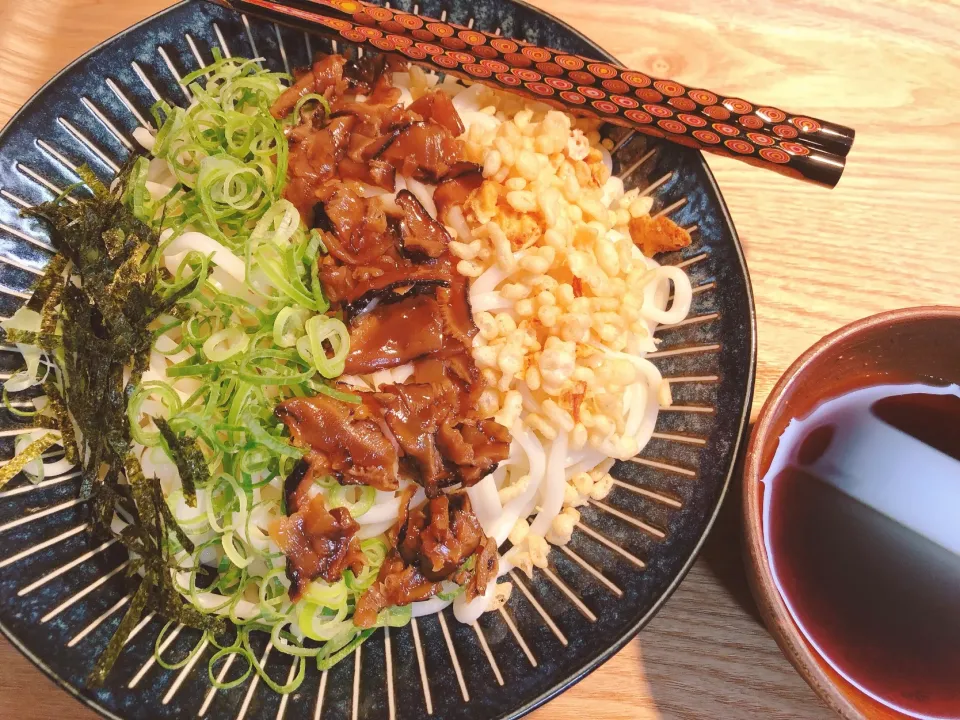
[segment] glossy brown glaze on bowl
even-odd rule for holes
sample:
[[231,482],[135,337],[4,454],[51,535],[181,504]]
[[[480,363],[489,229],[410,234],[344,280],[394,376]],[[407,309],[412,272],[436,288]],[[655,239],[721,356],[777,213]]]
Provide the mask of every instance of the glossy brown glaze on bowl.
[[960,383],[960,307],[921,307],[893,311],[860,320],[823,338],[805,353],[783,375],[768,398],[754,428],[744,468],[743,505],[747,572],[751,587],[765,623],[783,651],[802,676],[830,707],[846,718],[895,719],[909,717],[865,695],[834,671],[805,639],[791,617],[773,581],[763,540],[762,513],[764,488],[761,482],[773,459],[779,438],[791,419],[805,417],[823,400],[860,388],[876,384],[918,382],[934,384]]

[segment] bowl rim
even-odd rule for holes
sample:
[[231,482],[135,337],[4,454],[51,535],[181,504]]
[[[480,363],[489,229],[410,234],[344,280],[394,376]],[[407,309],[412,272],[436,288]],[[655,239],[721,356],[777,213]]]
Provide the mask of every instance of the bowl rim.
[[[696,153],[710,189],[717,196],[723,226],[729,231],[743,278],[748,311],[749,331],[746,336],[749,343],[749,357],[743,406],[732,442],[731,460],[715,502],[701,534],[690,553],[672,581],[644,615],[576,673],[558,680],[552,687],[507,715],[502,716],[501,720],[516,720],[530,713],[573,686],[602,665],[631,641],[657,614],[683,581],[697,559],[714,525],[728,493],[734,473],[744,455],[755,389],[757,358],[757,315],[751,279],[743,247],[723,194],[709,165],[700,150],[689,150]],[[71,61],[42,84],[7,121],[0,130],[0,143],[8,132],[35,103],[47,89],[105,46],[178,9],[200,0],[181,0],[148,16],[97,43]],[[25,645],[4,623],[0,622],[0,634],[28,660],[59,687],[96,713],[110,720],[125,720],[95,699],[89,689],[75,685],[58,673]],[[526,0],[506,0],[513,4],[547,17],[588,45],[600,56],[617,63],[613,55],[592,39],[550,11],[532,4]]]
[[836,681],[828,675],[818,661],[818,656],[804,639],[775,586],[764,547],[762,524],[752,520],[761,516],[759,491],[762,449],[775,438],[770,437],[775,409],[780,407],[806,369],[847,340],[880,327],[898,325],[917,320],[944,319],[960,320],[960,306],[917,306],[886,311],[854,321],[824,336],[799,356],[781,376],[765,401],[754,426],[746,452],[743,475],[742,519],[744,527],[743,542],[744,561],[752,594],[767,628],[784,654],[800,675],[828,706],[844,718],[859,720],[866,717],[839,688]]

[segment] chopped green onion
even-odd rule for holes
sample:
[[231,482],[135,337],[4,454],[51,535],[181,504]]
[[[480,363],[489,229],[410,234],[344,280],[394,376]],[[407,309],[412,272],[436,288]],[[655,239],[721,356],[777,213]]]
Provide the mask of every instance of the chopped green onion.
[[174,389],[167,383],[162,381],[148,381],[140,384],[132,393],[127,405],[127,414],[130,424],[131,434],[136,441],[144,446],[151,447],[159,445],[160,441],[160,433],[146,430],[140,423],[143,418],[142,407],[147,400],[152,397],[157,397],[166,408],[170,414],[174,414],[181,409],[181,399]]
[[250,344],[250,336],[245,333],[238,327],[229,327],[213,333],[204,343],[202,347],[204,355],[212,362],[221,362],[245,351]]
[[[208,676],[212,686],[219,690],[227,690],[238,686],[244,683],[253,671],[255,659],[252,653],[240,646],[238,637],[237,645],[225,648],[223,648],[213,655],[208,664]],[[239,676],[231,680],[221,681],[215,676],[214,671],[216,665],[218,661],[234,655],[239,655],[247,661],[247,666],[244,672]]]
[[176,670],[187,665],[196,654],[201,651],[204,643],[204,637],[202,633],[193,648],[188,652],[186,656],[177,662],[171,663],[163,659],[161,652],[161,647],[168,631],[176,624],[174,621],[168,621],[162,629],[155,640],[154,657],[156,663],[166,670]]
[[344,581],[333,583],[329,583],[323,580],[318,579],[310,583],[303,595],[304,599],[309,601],[319,606],[333,609],[337,609],[347,604],[349,595],[348,589]]
[[317,103],[322,106],[326,115],[329,116],[331,112],[330,106],[326,98],[322,95],[315,93],[308,93],[300,98],[294,107],[293,111],[289,116],[290,122],[295,123],[300,122],[301,110],[309,103]]
[[371,585],[376,578],[380,567],[384,561],[388,551],[387,543],[377,538],[370,538],[360,542],[360,546],[365,558],[365,564],[359,575],[355,576],[352,570],[348,569],[344,571],[343,581],[349,589],[355,592],[363,592]]
[[334,398],[340,401],[355,404],[361,404],[362,398],[358,395],[341,391],[325,383],[316,383],[310,387],[316,391]]
[[385,609],[379,614],[378,619],[377,626],[398,627],[402,627],[410,623],[412,616],[412,604],[401,606],[393,606]]
[[285,307],[278,313],[273,325],[273,336],[275,344],[280,347],[287,348],[295,347],[298,339],[306,334],[305,323],[311,316],[310,310],[297,307]]
[[322,671],[327,670],[336,665],[339,661],[348,656],[361,644],[374,633],[374,629],[360,630],[354,627],[351,631],[346,631],[343,638],[339,643],[335,640],[328,643],[325,647],[340,645],[340,649],[334,651],[331,649],[330,653],[325,655],[322,653],[318,655],[317,668]]
[[346,601],[338,608],[333,610],[314,603],[301,601],[297,620],[301,631],[309,639],[320,642],[328,642],[341,635],[343,631],[354,627],[352,621],[347,618],[348,609]]
[[221,538],[221,545],[226,555],[236,567],[242,569],[246,567],[251,563],[253,558],[249,556],[243,557],[237,550],[235,546],[235,533],[232,531],[227,531]]
[[[328,495],[328,503],[331,508],[344,507],[348,509],[352,517],[357,518],[366,513],[372,506],[376,497],[376,491],[374,487],[357,485],[343,486],[338,485],[331,489]],[[356,499],[351,501],[348,495],[356,493]]]
[[[324,378],[333,378],[342,374],[349,349],[349,333],[344,323],[340,320],[329,316],[318,315],[309,319],[305,325],[306,335],[297,341],[296,346],[301,358],[306,362],[313,365]],[[324,343],[329,344],[332,353],[329,357]]]

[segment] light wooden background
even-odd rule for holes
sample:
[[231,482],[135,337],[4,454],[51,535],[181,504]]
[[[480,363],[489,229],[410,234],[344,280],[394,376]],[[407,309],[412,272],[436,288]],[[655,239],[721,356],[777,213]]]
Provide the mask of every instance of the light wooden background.
[[[960,253],[960,3],[922,0],[533,0],[600,42],[626,64],[643,71],[854,126],[859,134],[844,177],[834,192],[811,187],[725,159],[709,158],[744,243],[753,281],[759,322],[759,354],[755,415],[780,374],[805,349],[823,335],[852,320],[887,309],[913,305],[957,303]],[[680,589],[638,639],[591,676],[534,715],[541,720],[583,718],[827,718],[831,715],[785,661],[757,618],[746,587],[740,556],[736,489],[704,551]],[[96,43],[170,3],[165,0],[0,0],[0,124],[54,72]],[[0,640],[0,718],[24,720],[84,719],[94,716],[48,681],[10,646]]]

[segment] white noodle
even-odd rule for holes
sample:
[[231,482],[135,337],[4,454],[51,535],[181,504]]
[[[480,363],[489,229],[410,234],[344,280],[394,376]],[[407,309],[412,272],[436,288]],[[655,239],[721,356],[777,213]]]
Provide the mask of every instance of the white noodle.
[[437,186],[431,185],[427,185],[412,178],[404,178],[408,189],[419,201],[433,219],[437,220],[437,208],[432,196]]
[[490,581],[484,594],[476,597],[470,601],[466,600],[465,593],[462,593],[453,600],[454,614],[455,618],[460,622],[468,625],[473,623],[487,610],[492,599],[496,591],[497,586],[496,582]]
[[[245,282],[245,262],[227,248],[204,233],[191,231],[182,234],[172,241],[164,250],[164,260],[168,270],[175,275],[180,260],[190,251],[196,251],[206,255],[212,254],[212,261],[240,284]],[[177,263],[173,262],[173,258],[178,258]]]
[[471,243],[474,239],[473,234],[463,214],[461,206],[453,206],[448,211],[445,219],[456,232],[459,240],[465,243]]
[[556,439],[552,441],[549,452],[545,474],[545,478],[540,495],[540,503],[541,509],[534,521],[530,526],[530,532],[539,535],[545,535],[550,528],[553,521],[562,509],[566,479],[564,472],[564,462],[566,458],[568,434],[564,432],[559,432]]
[[471,308],[473,312],[492,311],[509,310],[515,305],[514,301],[504,298],[499,293],[493,292],[488,293],[471,295]]
[[361,525],[360,529],[357,534],[357,537],[361,540],[377,537],[391,528],[396,521],[396,516],[390,519],[381,523],[365,525]]
[[155,144],[156,138],[147,128],[139,127],[133,131],[133,138],[147,151],[151,151]]
[[[662,266],[656,269],[656,278],[644,287],[644,303],[641,309],[641,313],[645,318],[653,321],[658,324],[670,325],[678,323],[686,317],[689,312],[692,301],[692,287],[689,279],[682,269],[671,266]],[[673,302],[668,310],[666,306],[671,280],[673,284],[674,295]]]
[[399,498],[394,498],[393,500],[376,504],[355,520],[361,525],[366,525],[381,524],[388,521],[392,522],[396,520],[400,506],[400,502]]
[[445,600],[435,597],[428,600],[412,603],[412,617],[416,618],[437,613],[449,606],[453,602],[449,600]]
[[524,491],[518,496],[506,503],[500,516],[495,525],[495,529],[492,534],[499,546],[504,542],[519,518],[527,516],[537,500],[539,487],[544,478],[546,467],[546,456],[540,441],[536,435],[518,421],[511,431],[515,444],[520,446],[528,461],[528,484]]
[[[487,476],[466,491],[470,499],[472,508],[485,533],[492,535],[497,519],[503,510],[499,497],[497,485],[494,475],[492,474]],[[496,469],[499,473],[502,468]],[[506,474],[505,467],[502,472]]]
[[510,273],[502,268],[499,264],[494,264],[471,283],[470,290],[470,294],[471,304],[475,299],[495,290],[496,287],[508,277]]

